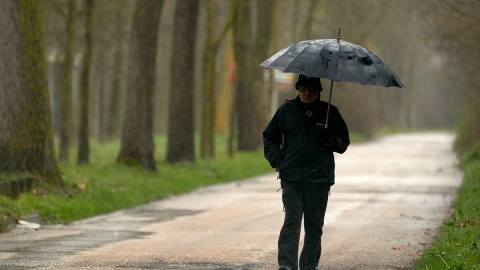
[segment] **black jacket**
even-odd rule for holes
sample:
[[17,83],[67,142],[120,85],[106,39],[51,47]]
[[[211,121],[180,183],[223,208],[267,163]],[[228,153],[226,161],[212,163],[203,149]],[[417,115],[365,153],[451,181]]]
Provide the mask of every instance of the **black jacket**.
[[335,184],[334,175],[335,166],[333,152],[344,153],[350,143],[348,129],[337,108],[331,104],[329,117],[328,130],[324,126],[328,103],[318,100],[310,104],[302,103],[298,95],[296,99],[285,102],[277,111],[263,133],[264,147],[264,153],[265,157],[273,168],[278,168],[282,181],[301,186],[310,186],[318,184]]

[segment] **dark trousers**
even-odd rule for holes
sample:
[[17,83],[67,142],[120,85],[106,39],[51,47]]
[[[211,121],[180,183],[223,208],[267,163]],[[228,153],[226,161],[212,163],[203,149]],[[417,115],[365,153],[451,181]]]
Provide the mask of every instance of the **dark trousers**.
[[324,218],[330,189],[330,185],[319,185],[307,188],[298,187],[282,182],[283,193],[282,196],[285,214],[285,218],[283,226],[281,230],[278,242],[278,261],[279,265],[285,265],[297,269],[299,243],[301,230],[302,215],[304,219],[304,229],[305,233],[304,240],[304,244],[300,258],[300,269],[315,269],[318,265],[321,253],[321,237],[323,232]]

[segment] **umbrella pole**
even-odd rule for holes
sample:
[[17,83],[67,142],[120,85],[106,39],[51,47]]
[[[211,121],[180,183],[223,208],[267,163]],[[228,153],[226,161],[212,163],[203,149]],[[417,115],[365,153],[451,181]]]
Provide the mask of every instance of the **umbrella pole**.
[[331,80],[329,95],[327,111],[325,124],[325,128],[329,128],[328,127],[329,114],[331,101],[333,85],[333,80]]

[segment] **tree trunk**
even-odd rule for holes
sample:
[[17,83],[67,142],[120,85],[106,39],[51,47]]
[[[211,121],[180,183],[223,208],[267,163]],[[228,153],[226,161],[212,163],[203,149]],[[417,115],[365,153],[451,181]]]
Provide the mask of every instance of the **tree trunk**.
[[53,149],[53,136],[51,115],[48,90],[44,35],[41,1],[29,0],[2,0],[0,4],[0,113],[0,171],[8,173],[23,173],[28,172],[44,176],[45,181],[58,185],[63,185],[58,168]]
[[89,117],[88,119],[89,111],[88,107],[89,101],[89,93],[90,73],[92,57],[93,39],[93,19],[95,0],[86,0],[85,5],[86,10],[85,41],[85,51],[83,57],[83,66],[80,79],[80,109],[78,143],[78,156],[77,160],[78,164],[84,164],[89,163]]
[[168,147],[166,160],[171,163],[183,161],[195,161],[194,136],[194,123],[193,114],[194,108],[193,104],[195,49],[196,39],[196,29],[199,5],[199,0],[192,0],[190,1],[177,1],[174,18],[174,26],[173,46],[171,66],[171,74],[170,99],[168,121]]
[[220,35],[215,39],[213,36],[214,29],[216,24],[215,19],[213,1],[211,0],[206,0],[206,11],[207,15],[206,26],[206,42],[203,59],[203,86],[201,126],[201,137],[200,154],[201,158],[210,158],[215,156],[215,125],[216,107],[217,105],[215,91],[216,79],[216,56],[221,42],[227,33],[231,25],[232,18],[231,13]]
[[[107,138],[111,139],[118,136],[119,116],[119,106],[121,86],[121,79],[123,76],[123,57],[124,57],[122,48],[124,35],[123,26],[120,24],[116,25],[115,38],[116,42],[115,47],[114,57],[113,78],[111,84],[110,100],[108,109],[107,132]],[[118,21],[123,21],[120,15],[120,11],[117,11],[117,15]]]
[[256,135],[255,108],[251,105],[256,103],[254,99],[252,77],[252,67],[251,30],[251,21],[250,2],[242,0],[235,0],[235,13],[233,26],[234,44],[234,52],[238,73],[236,92],[236,102],[238,133],[238,150],[243,151],[250,151],[259,148],[258,140],[254,138]]
[[71,139],[72,121],[72,78],[74,54],[74,28],[75,22],[76,0],[70,0],[68,3],[68,13],[66,19],[66,30],[65,37],[66,35],[65,50],[65,70],[63,74],[63,79],[61,99],[60,106],[61,106],[60,121],[59,123],[60,127],[60,139],[59,162],[69,162],[69,151]]
[[149,170],[156,171],[156,163],[154,157],[153,126],[153,94],[155,79],[155,65],[158,37],[158,29],[163,5],[163,1],[153,0],[139,0],[136,4],[130,39],[129,58],[129,71],[127,79],[127,95],[125,107],[126,111],[122,131],[121,149],[117,161],[123,163],[131,165],[140,164],[145,168]]
[[312,36],[313,25],[313,21],[315,13],[316,5],[317,7],[318,0],[311,0],[310,5],[308,11],[307,19],[305,25],[305,29],[304,27],[305,34],[304,32],[305,39],[314,39]]
[[110,100],[108,111],[107,132],[107,138],[111,139],[118,136],[118,130],[117,126],[119,125],[119,107],[120,95],[121,83],[123,60],[123,56],[121,52],[121,45],[118,45],[114,54],[114,67],[112,83],[111,87]]
[[[254,55],[254,63],[261,63],[269,57],[269,50],[272,37],[272,32],[276,30],[272,28],[274,20],[274,15],[276,3],[276,0],[265,0],[257,2],[257,22],[262,22],[257,24],[256,39]],[[254,65],[254,86],[253,88],[256,102],[255,111],[256,129],[257,127],[256,136],[258,145],[262,145],[262,133],[268,122],[269,118],[269,109],[267,99],[272,97],[267,95],[267,91],[264,80],[264,74],[265,68],[259,65]]]

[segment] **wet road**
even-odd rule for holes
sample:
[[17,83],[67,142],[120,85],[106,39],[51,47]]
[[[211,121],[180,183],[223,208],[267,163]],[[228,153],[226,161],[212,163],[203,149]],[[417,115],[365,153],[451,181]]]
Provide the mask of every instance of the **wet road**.
[[[234,183],[204,188],[183,196],[173,197],[136,208],[77,222],[66,226],[44,226],[37,230],[19,227],[10,233],[0,235],[0,269],[253,269],[276,269],[276,242],[283,219],[281,192],[277,192],[279,185],[275,173]],[[345,155],[337,155],[336,185],[332,187],[324,228],[323,247],[320,269],[410,269],[418,255],[432,239],[445,218],[450,214],[450,206],[455,197],[462,176],[456,165],[456,158],[450,150],[454,136],[444,133],[426,133],[389,136],[373,142],[350,146]]]

